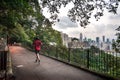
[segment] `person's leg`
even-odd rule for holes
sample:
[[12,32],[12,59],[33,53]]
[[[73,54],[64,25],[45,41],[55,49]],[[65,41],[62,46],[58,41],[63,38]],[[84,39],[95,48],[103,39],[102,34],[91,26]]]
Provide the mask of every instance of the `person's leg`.
[[40,61],[40,57],[38,52],[37,57],[38,61]]
[[36,57],[35,62],[39,61],[38,60],[37,54],[37,50],[35,50],[35,53]]
[[37,61],[40,62],[40,60],[39,51],[36,51],[36,63]]

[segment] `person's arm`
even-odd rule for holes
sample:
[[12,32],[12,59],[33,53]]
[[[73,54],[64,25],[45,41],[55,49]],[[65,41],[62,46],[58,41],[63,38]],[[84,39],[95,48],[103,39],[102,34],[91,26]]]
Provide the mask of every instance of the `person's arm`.
[[42,42],[40,40],[41,44],[42,46]]

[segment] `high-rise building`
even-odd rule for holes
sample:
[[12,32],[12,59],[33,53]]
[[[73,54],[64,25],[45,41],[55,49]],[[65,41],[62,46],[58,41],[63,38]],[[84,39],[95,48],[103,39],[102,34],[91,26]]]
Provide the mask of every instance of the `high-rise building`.
[[71,42],[71,38],[66,34],[61,32],[61,34],[63,45],[66,45],[64,46],[68,47],[68,42]]
[[102,37],[103,41],[104,43],[105,41],[105,36]]
[[99,37],[96,37],[96,43],[99,43],[100,42]]
[[107,39],[107,43],[109,43],[110,42],[108,37]]
[[80,34],[80,41],[84,40],[83,39],[83,36],[81,32]]

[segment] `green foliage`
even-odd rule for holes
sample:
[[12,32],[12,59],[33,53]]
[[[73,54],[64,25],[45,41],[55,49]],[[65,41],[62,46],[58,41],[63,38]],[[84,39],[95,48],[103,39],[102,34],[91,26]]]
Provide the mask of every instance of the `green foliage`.
[[[0,11],[1,11],[0,16],[0,22],[2,23],[0,23],[3,27],[4,26],[8,28],[12,28],[10,27],[14,28],[15,27],[15,23],[19,21],[17,20],[23,17],[23,16],[29,15],[27,14],[31,12],[27,12],[25,11],[29,11],[30,6],[29,3],[24,0],[17,0],[19,1],[13,0],[8,0],[10,1],[6,0],[2,0],[0,4],[0,8],[1,6]],[[26,12],[26,15],[25,14]]]
[[14,42],[21,42],[23,43],[24,41],[24,44],[29,45],[31,44],[35,36],[37,36],[45,43],[55,42],[57,44],[61,44],[61,40],[62,41],[60,37],[60,33],[57,31],[53,30],[51,26],[51,22],[47,19],[47,20],[44,25],[47,25],[44,27],[42,27],[45,19],[46,18],[42,15],[40,6],[38,0],[2,0],[0,4],[0,33],[1,37],[4,36],[4,37],[8,36],[9,37],[9,41],[13,43]]
[[0,38],[3,37],[5,38],[7,36],[3,33],[4,29],[0,24]]
[[64,61],[68,61],[68,50],[65,46],[61,45],[54,46],[54,45],[45,44],[41,47],[43,48],[41,49],[45,56],[46,55],[52,57],[57,58]]
[[118,32],[117,34],[116,32],[117,39],[114,43],[113,41],[113,48],[116,52],[120,53],[120,26],[116,29]]
[[106,74],[111,76],[119,78],[120,77],[119,73],[120,75],[120,57],[116,56],[114,56],[111,54],[106,53],[93,46],[89,49],[89,52],[88,49],[84,49],[86,50],[78,48],[73,49],[71,48],[69,49],[63,46],[57,46],[43,45],[42,50],[44,51],[41,51],[45,54],[43,55],[47,55],[51,57],[56,58],[63,61],[67,61],[68,62],[70,58],[70,63],[74,64],[75,65],[79,66],[83,68],[86,68],[93,71],[101,73],[106,75]]
[[19,24],[18,24],[16,28],[13,29],[10,33],[11,33],[10,37],[12,38],[12,37],[16,38],[17,43],[18,42],[21,42],[29,39],[29,37],[25,32],[24,28]]
[[[105,51],[101,51],[99,50],[96,54],[96,50],[95,53],[91,48],[89,53],[88,55],[87,51],[79,49],[76,49],[70,53],[72,53],[71,57],[74,59],[70,59],[82,67],[86,68],[86,67],[91,70],[94,71],[102,73],[108,74],[115,77],[120,77],[118,74],[120,74],[119,68],[120,69],[119,67],[120,63],[119,64],[120,58],[118,57],[116,57],[110,54],[103,52]],[[89,54],[89,58],[88,56]],[[87,66],[88,65],[90,66]]]
[[[106,0],[108,1],[104,0],[40,0],[41,4],[42,2],[42,7],[46,7],[49,8],[49,12],[51,13],[51,20],[52,18],[54,22],[58,20],[59,21],[57,14],[59,14],[59,10],[62,6],[66,7],[68,4],[72,4],[73,6],[70,10],[69,8],[68,14],[69,18],[74,22],[76,22],[76,21],[80,23],[80,26],[84,27],[90,23],[89,19],[90,19],[93,14],[96,20],[100,19],[100,17],[104,15],[104,10],[106,10],[107,8],[108,12],[110,12],[115,14],[117,13],[117,9],[119,4],[118,5],[118,0]],[[95,10],[95,14],[94,12]]]
[[[32,25],[33,27],[34,22],[33,19],[37,22],[38,22],[38,25],[42,25],[42,21],[44,20],[44,15],[43,17],[40,11],[40,8],[38,0],[2,0],[0,4],[0,25],[9,29],[12,29],[16,27],[16,24],[21,24],[23,28],[25,24],[26,25],[28,25],[26,26],[31,28]],[[34,18],[32,19],[30,19],[30,15],[32,18]]]
[[51,24],[48,19],[46,23],[46,20],[43,25],[44,26],[39,26],[35,28],[34,29],[36,36],[40,38],[38,39],[41,39],[43,43],[47,44],[54,43],[57,45],[61,45],[62,44],[62,40],[60,32],[57,31],[53,29]]
[[72,41],[79,41],[79,39],[77,38],[72,38]]

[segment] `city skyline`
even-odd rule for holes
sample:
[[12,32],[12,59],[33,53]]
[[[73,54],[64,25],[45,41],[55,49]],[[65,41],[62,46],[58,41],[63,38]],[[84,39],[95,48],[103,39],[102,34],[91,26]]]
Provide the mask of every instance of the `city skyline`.
[[109,40],[109,38],[106,38],[104,35],[101,40],[100,37],[96,37],[96,40],[89,39],[85,38],[87,37],[83,38],[83,34],[81,32],[80,34],[78,39],[77,39],[74,37],[70,37],[66,34],[61,32],[61,39],[62,37],[63,45],[64,45],[68,48],[84,48],[82,49],[91,48],[89,47],[94,46],[98,48],[107,52],[112,52],[113,50],[112,45],[112,41]]
[[[103,35],[102,37],[96,36],[96,38],[95,39],[84,37],[86,36],[82,36],[85,34],[80,33],[79,36],[79,38],[75,37],[70,37],[72,38],[76,38],[80,40],[80,41],[84,41],[85,39],[90,40],[92,40],[98,42],[111,42],[115,39],[110,39],[106,36]],[[69,36],[68,35],[68,37],[69,37]]]

